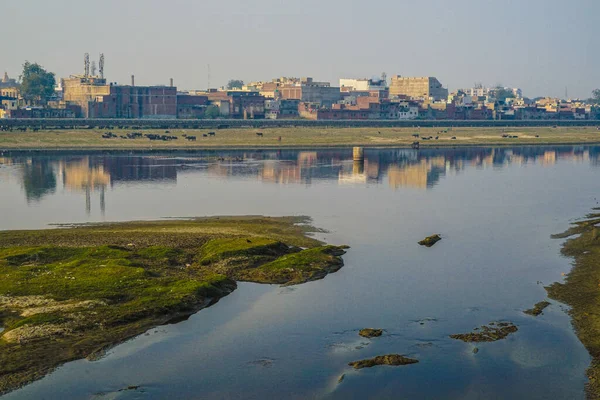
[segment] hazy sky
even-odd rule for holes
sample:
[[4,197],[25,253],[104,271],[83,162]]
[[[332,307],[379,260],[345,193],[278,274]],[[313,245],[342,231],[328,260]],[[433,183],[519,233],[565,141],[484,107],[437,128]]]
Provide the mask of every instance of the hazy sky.
[[600,0],[373,0],[369,1],[347,0],[211,0],[105,0],[92,2],[77,0],[2,0],[0,6],[2,47],[0,51],[0,71],[5,70],[12,76],[18,75],[25,60],[38,62],[61,77],[83,72],[83,53],[89,52],[94,61],[102,51],[106,57],[105,75],[111,81],[129,83],[131,73],[136,75],[136,84],[167,84],[171,76],[180,89],[204,89],[207,85],[207,64],[211,64],[211,87],[223,86],[228,79],[265,80],[280,76],[307,76],[336,83],[340,77],[371,77],[380,75],[435,76],[451,90],[480,82],[488,86],[499,84],[522,88],[527,97],[544,95],[564,96],[566,86],[570,97],[589,97],[591,90],[600,87]]

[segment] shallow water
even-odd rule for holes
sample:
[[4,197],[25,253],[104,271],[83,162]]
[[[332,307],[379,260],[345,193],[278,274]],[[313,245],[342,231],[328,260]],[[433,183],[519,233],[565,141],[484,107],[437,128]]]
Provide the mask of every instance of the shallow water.
[[[34,229],[54,223],[128,220],[215,215],[307,215],[328,232],[316,236],[331,243],[350,245],[344,268],[320,281],[292,287],[243,283],[232,294],[181,323],[158,327],[111,350],[105,358],[94,362],[83,360],[66,364],[47,377],[9,395],[6,399],[123,398],[253,398],[374,398],[477,399],[484,398],[571,399],[584,398],[585,370],[591,359],[574,334],[563,308],[555,302],[537,319],[521,312],[547,296],[542,286],[561,279],[561,272],[568,272],[571,261],[559,255],[561,241],[549,237],[566,229],[569,222],[586,214],[597,202],[600,186],[600,147],[557,147],[483,148],[431,150],[365,149],[365,163],[353,163],[351,149],[296,151],[239,151],[142,154],[9,155],[0,158],[0,229]],[[510,320],[519,326],[519,331],[500,342],[478,344],[479,353],[473,354],[473,345],[450,339],[447,335],[471,331],[474,327],[498,320]],[[401,367],[379,367],[355,371],[346,365],[350,361],[396,352],[420,359],[418,364]],[[384,337],[370,340],[358,337],[358,329],[366,327],[385,328]],[[443,240],[430,249],[417,246],[417,241],[433,233],[442,233]],[[140,388],[119,391],[133,385]]]

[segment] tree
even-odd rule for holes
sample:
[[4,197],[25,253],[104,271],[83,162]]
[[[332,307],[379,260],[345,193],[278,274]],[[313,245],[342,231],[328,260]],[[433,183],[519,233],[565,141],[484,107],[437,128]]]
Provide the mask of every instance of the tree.
[[244,83],[242,80],[234,79],[233,79],[229,81],[226,88],[230,90],[235,88],[240,89],[243,87]]
[[500,101],[504,102],[507,98],[511,98],[514,97],[514,93],[510,90],[506,89],[503,87],[499,85],[494,90],[494,97],[495,97],[497,101]]
[[594,104],[600,104],[600,89],[596,89],[592,91],[592,97],[590,98],[590,102]]
[[205,118],[214,119],[220,117],[220,111],[218,106],[214,105],[211,105],[207,107],[204,114]]
[[56,82],[54,73],[48,72],[41,66],[39,64],[26,61],[23,67],[23,72],[20,78],[21,80],[21,93],[25,100],[32,101],[46,102],[46,100],[54,94],[54,89]]

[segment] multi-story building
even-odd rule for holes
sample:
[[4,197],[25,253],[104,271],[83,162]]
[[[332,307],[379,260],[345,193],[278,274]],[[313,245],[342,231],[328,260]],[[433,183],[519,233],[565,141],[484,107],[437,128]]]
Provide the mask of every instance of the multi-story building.
[[230,118],[257,119],[262,119],[265,115],[265,97],[256,91],[244,91],[234,90],[232,91],[210,91],[205,93],[211,105],[217,105],[221,112],[221,116],[226,116]]
[[18,99],[20,94],[20,84],[14,79],[9,78],[8,74],[5,71],[3,78],[0,82],[0,96],[4,97],[8,97]]
[[448,90],[442,87],[442,84],[434,77],[402,77],[397,75],[392,77],[389,90],[390,97],[406,96],[415,99],[421,99],[446,100],[448,96]]
[[366,79],[367,78],[359,79],[344,78],[339,80],[340,90],[343,92],[366,91],[377,90],[386,90],[387,88],[386,82],[382,80]]
[[177,118],[177,88],[172,86],[136,86],[132,76],[132,86],[125,86],[109,83],[104,78],[77,76],[62,80],[64,102],[77,105],[81,108],[81,116],[85,118]]
[[184,119],[192,119],[203,118],[205,114],[205,111],[208,105],[208,97],[200,95],[177,94],[177,118]]
[[310,78],[302,78],[298,83],[284,84],[278,88],[281,99],[295,99],[301,102],[317,103],[329,107],[343,98],[339,87],[331,87],[329,82],[317,82]]
[[291,99],[265,99],[265,118],[272,119],[277,119],[294,118],[298,117],[298,108],[299,100]]

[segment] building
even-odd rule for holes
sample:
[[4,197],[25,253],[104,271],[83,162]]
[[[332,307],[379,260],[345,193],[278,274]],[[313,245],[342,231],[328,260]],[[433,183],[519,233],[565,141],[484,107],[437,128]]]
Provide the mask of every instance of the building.
[[253,119],[261,119],[265,117],[265,97],[256,91],[241,91],[237,90],[229,91],[215,91],[211,90],[204,93],[207,97],[210,104],[219,107],[221,116],[230,118]]
[[265,99],[265,118],[272,119],[277,119],[296,118],[299,116],[298,112],[298,108],[299,100],[293,99]]
[[63,94],[64,101],[68,104],[80,106],[81,110],[81,116],[85,118],[145,118],[168,119],[177,117],[177,88],[172,86],[136,86],[132,75],[132,86],[125,86],[109,83],[103,78],[88,76],[75,76],[70,78],[62,80]]
[[284,84],[279,87],[279,93],[282,99],[295,99],[301,102],[318,103],[324,106],[331,107],[332,104],[336,103],[342,99],[342,94],[339,87],[331,87],[329,82],[317,82],[310,78],[301,78],[300,82]]
[[434,77],[402,77],[397,75],[392,77],[389,90],[390,97],[406,96],[415,99],[421,99],[446,100],[448,96],[448,90],[442,87],[442,84]]
[[383,80],[365,79],[367,78],[359,79],[352,79],[344,78],[339,80],[339,84],[341,92],[346,92],[380,90],[386,90],[386,82]]
[[8,97],[18,99],[20,95],[20,84],[14,79],[9,78],[8,74],[5,72],[3,77],[0,83],[0,96],[4,97]]
[[205,111],[208,106],[208,97],[201,95],[177,94],[177,118],[184,119],[196,119],[203,118],[205,114]]

